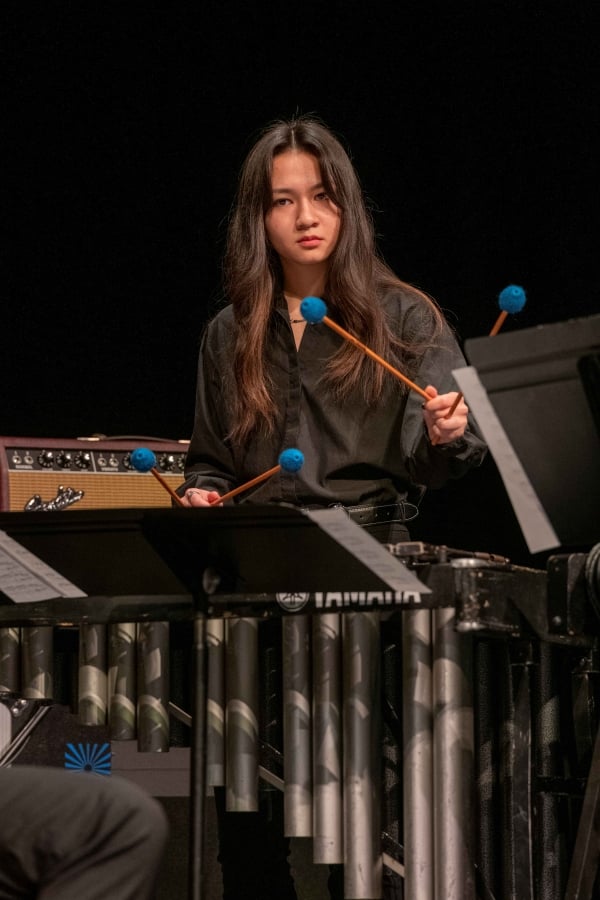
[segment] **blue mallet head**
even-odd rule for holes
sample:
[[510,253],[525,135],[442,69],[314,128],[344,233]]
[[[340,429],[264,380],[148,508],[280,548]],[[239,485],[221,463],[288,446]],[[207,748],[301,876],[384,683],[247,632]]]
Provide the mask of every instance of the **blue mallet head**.
[[514,314],[520,312],[523,308],[526,302],[526,295],[524,289],[517,285],[511,284],[504,288],[499,294],[498,299],[500,309],[510,314]]
[[304,462],[304,457],[301,451],[295,448],[288,448],[281,453],[278,460],[280,466],[285,471],[293,473],[298,471],[302,466]]
[[132,466],[139,472],[147,472],[156,466],[156,458],[154,453],[148,448],[135,448],[130,455],[130,461]]
[[327,307],[324,301],[318,297],[308,296],[301,301],[300,310],[303,317],[309,324],[319,324],[327,314]]

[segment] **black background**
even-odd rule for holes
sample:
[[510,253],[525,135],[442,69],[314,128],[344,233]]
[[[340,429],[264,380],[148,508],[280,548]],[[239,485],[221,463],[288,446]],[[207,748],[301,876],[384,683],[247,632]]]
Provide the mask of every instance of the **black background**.
[[[373,208],[382,253],[401,277],[424,288],[438,300],[462,340],[487,333],[498,315],[497,293],[510,282],[524,285],[528,300],[523,312],[506,322],[504,331],[597,313],[597,15],[592,4],[491,3],[413,4],[379,2],[261,3],[49,3],[5,4],[3,38],[10,99],[3,130],[10,161],[3,174],[6,194],[2,289],[2,434],[67,438],[92,434],[188,438],[191,432],[197,347],[201,328],[220,300],[220,258],[225,225],[241,161],[259,129],[273,119],[304,111],[318,113],[342,138],[351,153]],[[491,460],[479,472],[427,499],[417,533],[423,539],[501,553],[527,562],[523,542]]]

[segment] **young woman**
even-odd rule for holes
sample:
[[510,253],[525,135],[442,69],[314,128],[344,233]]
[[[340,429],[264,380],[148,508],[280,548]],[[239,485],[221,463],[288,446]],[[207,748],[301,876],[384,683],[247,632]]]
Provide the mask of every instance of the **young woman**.
[[[376,253],[373,227],[355,170],[338,139],[319,122],[305,117],[272,125],[262,134],[243,165],[236,204],[231,218],[225,260],[225,285],[228,304],[207,327],[201,346],[195,424],[187,462],[184,503],[199,507],[274,466],[283,448],[298,447],[306,459],[299,473],[273,477],[242,497],[256,503],[288,502],[310,506],[369,507],[375,520],[390,522],[412,517],[425,487],[436,487],[479,464],[486,449],[468,421],[468,410],[464,401],[446,418],[456,396],[450,371],[465,362],[452,334],[435,302],[395,276]],[[323,324],[308,325],[300,314],[300,302],[308,295],[324,298],[329,316],[423,388],[432,398],[426,403],[364,353]]]
[[[409,539],[405,523],[416,516],[423,491],[460,476],[482,461],[486,448],[470,422],[464,400],[449,414],[457,395],[450,371],[464,364],[463,356],[437,305],[423,293],[397,278],[377,254],[373,226],[354,167],[339,140],[320,122],[307,116],[269,126],[251,149],[242,168],[237,199],[230,221],[225,259],[225,286],[228,303],[205,328],[200,353],[195,420],[181,495],[186,506],[202,507],[274,466],[284,448],[300,448],[305,461],[298,473],[279,473],[240,496],[241,503],[289,503],[311,509],[339,505],[383,543]],[[220,849],[226,900],[296,897],[286,862],[287,846],[281,839],[281,810],[270,796],[268,814],[226,814],[217,790],[220,824]],[[419,385],[431,398],[426,401],[325,324],[307,325],[300,312],[301,300],[316,295],[327,303],[328,316]]]

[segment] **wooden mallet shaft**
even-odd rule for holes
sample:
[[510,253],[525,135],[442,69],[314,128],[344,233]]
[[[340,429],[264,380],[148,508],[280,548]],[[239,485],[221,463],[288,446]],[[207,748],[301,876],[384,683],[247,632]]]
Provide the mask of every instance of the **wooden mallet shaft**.
[[261,474],[221,496],[207,505],[211,506],[215,506],[224,502],[232,498],[258,484],[266,480],[281,470],[282,466],[278,464],[267,471]]
[[417,393],[427,401],[433,399],[423,389],[416,384],[372,350],[339,325],[325,314],[321,321],[344,338],[364,352],[368,356]]
[[153,476],[157,479],[162,486],[169,494],[176,503],[180,506],[184,506],[184,505],[180,497],[175,493],[167,482],[159,472],[156,468],[152,467],[149,470]]

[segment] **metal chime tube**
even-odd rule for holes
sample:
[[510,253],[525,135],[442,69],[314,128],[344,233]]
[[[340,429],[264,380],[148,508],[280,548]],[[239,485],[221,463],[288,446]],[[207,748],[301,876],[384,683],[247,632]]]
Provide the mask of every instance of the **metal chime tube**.
[[20,672],[21,659],[20,654],[20,635],[19,628],[15,627],[4,627],[0,629],[0,692],[18,693],[21,685]]
[[341,675],[341,622],[339,613],[329,613],[313,617],[313,859],[314,863],[335,864],[343,863],[344,856],[343,837],[343,820],[341,700],[342,696]]
[[137,712],[138,726],[138,749],[143,752],[166,752],[169,748],[169,716],[168,709],[169,687],[169,622],[144,622],[138,624],[137,638],[138,690]]
[[106,626],[98,624],[82,624],[79,629],[78,701],[78,716],[81,723],[87,725],[102,725],[106,723],[107,707],[107,675]]
[[307,615],[289,616],[282,618],[283,674],[283,687],[284,797],[284,826],[286,837],[310,837],[312,833],[312,767],[311,744],[311,675],[310,652],[310,619]]
[[[560,697],[561,668],[558,659],[558,651],[556,647],[541,641],[537,649],[539,655],[537,667],[532,667],[532,678],[535,689],[535,770],[541,778],[556,778],[562,776],[563,768],[560,726],[561,722]],[[554,793],[547,791],[537,793],[536,814],[534,818],[536,843],[540,850],[535,856],[535,873],[536,897],[540,900],[551,900],[555,897],[564,895],[567,878],[565,861],[568,857],[561,837],[560,798]]]
[[253,618],[230,619],[227,623],[226,639],[226,808],[230,811],[258,811],[258,777],[259,755],[258,722],[258,622]]
[[111,740],[133,740],[136,736],[136,623],[120,623],[109,626],[109,670],[108,681],[109,703],[109,732]]
[[348,900],[378,900],[382,895],[381,812],[381,714],[380,651],[379,617],[376,612],[345,613],[343,620],[343,672],[344,794],[345,845],[344,894]]
[[193,686],[192,697],[192,742],[190,758],[190,849],[188,857],[188,895],[191,900],[201,900],[205,895],[204,888],[206,881],[204,868],[205,844],[205,809],[204,798],[206,790],[205,778],[206,772],[206,680],[207,676],[206,643],[206,617],[198,611],[194,619],[192,660],[193,664],[192,679]]
[[535,896],[532,850],[532,748],[531,707],[531,644],[527,641],[514,641],[507,644],[505,650],[505,712],[502,731],[500,775],[503,798],[503,897],[507,900],[532,900]]
[[434,659],[433,674],[434,736],[434,798],[435,896],[447,900],[475,900],[475,885],[472,836],[474,812],[473,795],[473,713],[471,679],[471,646],[469,638],[456,632],[454,609],[442,608],[434,611]]
[[21,656],[22,668],[22,695],[28,699],[53,699],[53,626],[28,626],[21,629],[22,652]]
[[499,896],[501,892],[499,862],[503,846],[498,787],[498,763],[499,759],[498,736],[500,698],[497,686],[500,663],[494,643],[498,639],[476,639],[474,646],[474,694],[475,716],[475,775],[477,814],[476,818],[479,876],[486,896]]
[[405,900],[434,900],[433,797],[433,761],[432,756],[433,736],[432,649],[431,610],[405,610],[402,615],[403,629],[403,784],[404,791],[403,818],[405,880],[404,884]]
[[5,751],[9,749],[12,741],[12,717],[9,708],[0,701],[0,759],[1,759]]
[[207,665],[206,734],[206,780],[208,788],[225,784],[225,628],[223,619],[207,619],[206,624]]

